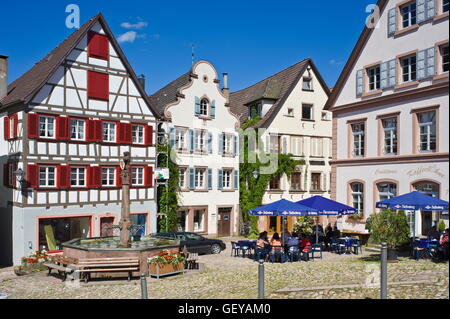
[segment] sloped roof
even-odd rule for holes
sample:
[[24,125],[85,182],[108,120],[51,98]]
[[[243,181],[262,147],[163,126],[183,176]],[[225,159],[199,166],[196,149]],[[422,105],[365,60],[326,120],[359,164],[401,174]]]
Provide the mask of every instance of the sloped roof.
[[[336,100],[344,86],[348,77],[352,70],[355,64],[370,36],[375,29],[366,25],[363,30],[355,46],[334,87],[332,90],[332,93],[326,104],[324,109],[329,110],[333,107]],[[379,9],[381,15],[385,7],[389,0],[378,0],[376,5]]]
[[24,105],[30,102],[39,91],[48,81],[58,68],[86,34],[98,21],[101,24],[105,32],[109,37],[113,46],[126,67],[138,90],[155,116],[159,115],[149,100],[141,84],[115,38],[101,13],[88,21],[53,50],[45,57],[37,63],[29,70],[9,85],[8,86],[8,94],[0,102],[0,109],[13,105]]
[[150,100],[159,112],[161,117],[165,116],[164,115],[164,110],[167,105],[176,102],[178,98],[178,94],[180,93],[180,88],[184,87],[190,82],[192,74],[192,69],[190,71],[182,75],[149,97]]
[[275,103],[267,113],[254,127],[267,127],[274,118],[283,105],[289,95],[295,87],[309,65],[312,67],[326,93],[329,94],[329,90],[311,59],[308,58],[247,88],[230,94],[230,104],[231,112],[239,118],[241,125],[248,119],[248,105],[253,102],[263,99],[268,99],[275,100]]

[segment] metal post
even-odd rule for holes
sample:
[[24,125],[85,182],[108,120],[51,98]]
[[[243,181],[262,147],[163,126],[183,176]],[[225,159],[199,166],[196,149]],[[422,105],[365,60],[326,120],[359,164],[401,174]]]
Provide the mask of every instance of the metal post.
[[258,273],[258,298],[261,299],[265,299],[264,294],[265,287],[264,286],[265,281],[264,276],[264,260],[259,260]]
[[141,285],[141,293],[142,299],[148,299],[147,282],[145,274],[142,274],[141,277],[141,281],[140,279]]
[[387,243],[383,242],[382,244],[381,242],[381,299],[387,299],[387,249]]

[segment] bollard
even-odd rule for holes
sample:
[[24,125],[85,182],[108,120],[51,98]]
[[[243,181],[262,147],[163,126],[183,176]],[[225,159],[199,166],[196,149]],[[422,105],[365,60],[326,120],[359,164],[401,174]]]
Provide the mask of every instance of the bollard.
[[141,291],[142,299],[148,299],[147,282],[145,274],[142,274],[141,277]]
[[264,289],[265,291],[264,282],[265,282],[264,275],[264,260],[259,260],[258,273],[258,298],[260,299],[264,299]]
[[387,245],[384,241],[382,244],[381,242],[381,283],[380,288],[381,286],[381,299],[387,299],[387,249]]

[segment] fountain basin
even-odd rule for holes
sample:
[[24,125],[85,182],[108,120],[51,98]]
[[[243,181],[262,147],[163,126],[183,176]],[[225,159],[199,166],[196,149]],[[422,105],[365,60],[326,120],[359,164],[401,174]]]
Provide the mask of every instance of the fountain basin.
[[[139,241],[132,242],[132,248],[119,248],[120,241],[118,237],[110,237],[106,238],[75,239],[62,244],[65,257],[80,259],[97,258],[114,258],[121,257],[138,258],[140,262],[139,272],[134,272],[132,276],[139,276],[143,274],[149,275],[149,267],[147,262],[148,258],[158,254],[162,250],[169,250],[173,252],[180,252],[180,241],[176,240],[162,239],[150,237],[144,237]],[[123,277],[123,274],[111,272],[113,273],[92,274],[92,278],[104,276],[113,277]]]

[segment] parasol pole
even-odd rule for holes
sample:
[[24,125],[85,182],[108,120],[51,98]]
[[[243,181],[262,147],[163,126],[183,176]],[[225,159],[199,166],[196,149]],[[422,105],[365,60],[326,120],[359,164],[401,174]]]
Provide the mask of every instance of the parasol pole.
[[319,238],[318,229],[318,216],[316,216],[316,244],[318,244],[318,236]]

